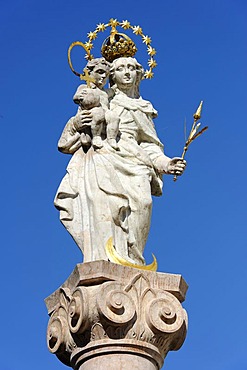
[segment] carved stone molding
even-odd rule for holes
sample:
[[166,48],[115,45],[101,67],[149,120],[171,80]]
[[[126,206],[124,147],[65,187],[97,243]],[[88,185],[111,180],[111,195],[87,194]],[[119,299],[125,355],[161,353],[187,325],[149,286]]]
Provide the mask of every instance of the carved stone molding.
[[166,274],[138,270],[104,261],[96,261],[78,265],[70,277],[59,289],[46,299],[46,303],[50,317],[47,333],[47,344],[50,351],[55,354],[62,362],[76,370],[114,368],[114,370],[126,368],[155,370],[161,368],[165,357],[170,350],[178,350],[184,342],[187,326],[187,315],[181,304],[185,297],[187,286],[183,279],[180,275]]

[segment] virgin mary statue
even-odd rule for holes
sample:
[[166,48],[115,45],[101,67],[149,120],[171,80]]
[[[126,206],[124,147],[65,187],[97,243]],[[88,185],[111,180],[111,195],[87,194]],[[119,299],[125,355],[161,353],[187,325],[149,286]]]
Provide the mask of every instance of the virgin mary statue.
[[[84,255],[84,262],[99,260],[108,260],[106,249],[107,242],[111,239],[116,252],[122,258],[132,264],[145,265],[143,253],[150,226],[152,206],[152,195],[157,196],[162,195],[162,174],[182,175],[186,165],[184,160],[176,157],[172,159],[166,156],[163,151],[163,146],[158,137],[152,120],[158,115],[151,103],[140,96],[139,87],[144,72],[142,67],[134,57],[119,57],[110,63],[110,70],[109,74],[110,88],[107,94],[101,86],[97,88],[103,100],[107,95],[108,103],[104,105],[106,121],[114,117],[119,117],[119,133],[117,137],[118,149],[111,147],[107,141],[105,134],[102,130],[103,147],[96,149],[90,145],[86,147],[81,139],[83,127],[89,127],[93,117],[92,113],[78,110],[77,114],[69,120],[62,134],[59,144],[59,149],[63,152],[72,154],[66,173],[58,189],[55,199],[55,205],[60,212],[60,220],[69,232]],[[90,75],[95,78],[94,70],[90,70]]]

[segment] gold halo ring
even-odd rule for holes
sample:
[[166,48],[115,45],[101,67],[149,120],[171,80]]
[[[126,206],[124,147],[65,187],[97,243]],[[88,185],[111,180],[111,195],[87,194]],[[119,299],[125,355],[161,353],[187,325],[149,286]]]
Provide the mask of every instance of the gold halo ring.
[[83,43],[79,41],[75,41],[69,46],[68,53],[68,62],[70,67],[72,71],[75,75],[80,77],[82,80],[83,74],[76,72],[73,67],[71,60],[71,53],[72,49],[76,46],[81,46],[86,52],[88,59],[89,60],[93,59],[93,58],[89,50],[84,43]]

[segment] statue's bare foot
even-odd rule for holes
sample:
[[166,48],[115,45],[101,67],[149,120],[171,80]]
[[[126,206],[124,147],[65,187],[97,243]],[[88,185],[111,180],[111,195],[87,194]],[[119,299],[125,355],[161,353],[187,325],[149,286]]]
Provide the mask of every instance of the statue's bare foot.
[[92,144],[95,149],[99,149],[103,147],[103,143],[101,137],[99,136],[95,136],[94,138],[93,136],[92,143]]
[[107,139],[108,142],[111,147],[116,150],[120,150],[118,145],[115,139]]

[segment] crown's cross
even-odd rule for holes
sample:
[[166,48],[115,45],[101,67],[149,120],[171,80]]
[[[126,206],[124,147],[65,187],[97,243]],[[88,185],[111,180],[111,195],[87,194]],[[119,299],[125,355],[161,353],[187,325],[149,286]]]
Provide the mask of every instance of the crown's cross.
[[80,79],[86,81],[87,85],[87,87],[91,88],[89,87],[91,87],[90,84],[91,83],[95,83],[95,79],[91,77],[90,76],[90,75],[87,68],[84,68],[83,72],[85,73],[81,74],[80,75]]

